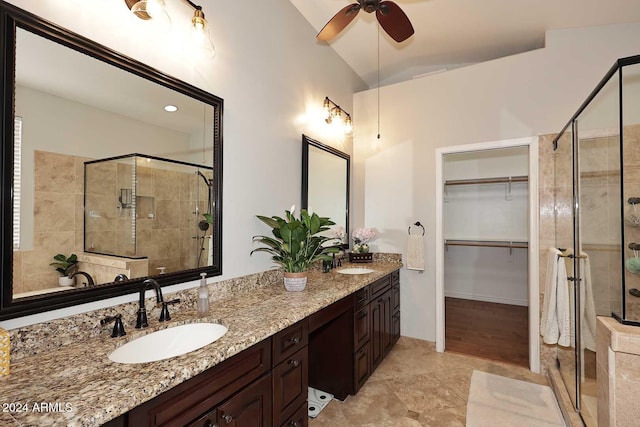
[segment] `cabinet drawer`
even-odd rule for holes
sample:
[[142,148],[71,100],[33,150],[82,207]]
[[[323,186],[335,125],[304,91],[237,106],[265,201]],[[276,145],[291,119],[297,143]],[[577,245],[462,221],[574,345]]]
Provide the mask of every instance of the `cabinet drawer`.
[[306,400],[295,413],[281,424],[280,427],[308,427],[308,405]]
[[287,358],[295,353],[308,344],[308,334],[309,330],[307,317],[305,319],[297,323],[274,335],[272,340],[273,344],[273,366],[277,365]]
[[273,424],[277,426],[294,414],[301,405],[307,400],[308,394],[308,348],[305,347],[275,367],[272,372],[273,382]]
[[361,348],[365,343],[369,341],[370,337],[370,322],[370,306],[366,305],[354,313],[354,349],[357,350]]
[[383,278],[376,281],[369,285],[370,293],[370,301],[374,300],[385,292],[390,288],[391,284],[391,276],[389,275]]
[[237,392],[267,372],[271,365],[271,340],[267,339],[224,361],[190,380],[178,385],[170,390],[130,411],[128,422],[129,427],[158,426],[166,427],[173,426],[185,426],[212,410],[217,405],[229,396]]
[[369,286],[367,286],[359,290],[354,293],[354,308],[357,309],[365,305],[369,302]]

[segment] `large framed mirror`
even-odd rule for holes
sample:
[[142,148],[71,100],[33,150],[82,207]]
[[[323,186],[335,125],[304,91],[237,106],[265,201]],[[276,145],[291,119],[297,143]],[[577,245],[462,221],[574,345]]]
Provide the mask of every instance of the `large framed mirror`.
[[339,246],[344,249],[348,249],[349,223],[350,166],[350,156],[344,152],[303,135],[302,140],[302,208],[306,210],[310,207],[321,216],[328,217],[336,223],[328,233],[333,238],[335,234],[335,228],[342,227],[346,235]]
[[[143,64],[4,2],[0,2],[0,53],[2,116],[2,160],[0,164],[2,204],[2,247],[0,320],[61,308],[138,291],[145,278],[154,278],[163,286],[198,279],[202,271],[211,276],[221,274],[222,152],[222,99]],[[76,264],[56,272],[56,254],[76,260]]]

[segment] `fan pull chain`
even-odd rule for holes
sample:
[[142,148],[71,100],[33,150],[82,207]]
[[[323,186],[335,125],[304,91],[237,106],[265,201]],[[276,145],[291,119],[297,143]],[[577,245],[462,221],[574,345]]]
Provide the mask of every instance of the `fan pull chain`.
[[378,22],[377,29],[378,33],[377,42],[377,97],[377,139],[380,140],[380,25]]

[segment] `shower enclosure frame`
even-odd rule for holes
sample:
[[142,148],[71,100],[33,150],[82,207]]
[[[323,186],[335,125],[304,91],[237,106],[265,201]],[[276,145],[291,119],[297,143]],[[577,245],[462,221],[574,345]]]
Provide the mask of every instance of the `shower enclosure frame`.
[[[83,242],[85,252],[100,255],[115,256],[120,258],[135,259],[143,259],[147,256],[130,256],[119,254],[109,253],[92,250],[88,251],[86,239],[87,231],[87,225],[86,216],[89,214],[86,212],[87,206],[87,165],[97,164],[107,162],[128,159],[135,159],[142,158],[172,164],[185,166],[194,168],[200,176],[204,177],[200,171],[205,170],[210,171],[212,175],[212,180],[215,179],[215,171],[213,167],[205,165],[139,153],[132,153],[128,154],[87,161],[83,164],[84,174],[84,187],[83,203],[85,210],[85,221],[83,221]],[[206,213],[213,214],[214,219],[220,215],[215,213],[217,202],[212,184],[212,182],[207,183],[208,189],[208,202],[209,206]],[[132,187],[132,199],[135,201],[137,197],[137,175],[136,177],[135,166],[132,173],[134,184]],[[134,218],[132,222],[133,228],[133,235],[135,236],[137,232],[137,222]],[[196,252],[196,256],[199,265],[194,268],[200,268],[200,252]],[[197,203],[194,214],[198,219],[199,211]],[[212,232],[216,231],[215,223],[209,225],[214,228]],[[134,240],[134,245],[138,244]],[[196,251],[198,245],[196,241]],[[204,238],[202,243],[204,246]],[[135,202],[133,208],[135,209]]]
[[[627,298],[627,284],[625,274],[625,247],[626,243],[625,228],[625,179],[624,154],[625,132],[625,82],[622,75],[626,67],[640,64],[640,54],[617,60],[558,134],[553,141],[554,151],[557,150],[562,138],[566,132],[571,132],[572,198],[571,202],[573,229],[573,254],[580,254],[583,248],[583,225],[580,220],[583,214],[581,199],[581,185],[584,178],[581,169],[581,133],[580,124],[583,113],[590,113],[589,107],[599,107],[598,102],[606,101],[606,94],[604,90],[610,83],[614,89],[611,93],[617,95],[617,119],[615,124],[617,128],[613,135],[606,135],[606,137],[618,137],[619,160],[617,166],[619,170],[619,192],[620,202],[618,220],[619,242],[606,244],[613,246],[619,245],[618,249],[621,255],[618,267],[620,269],[619,298],[614,300],[610,293],[608,302],[611,316],[623,324],[640,326],[640,321],[628,319]],[[573,403],[583,422],[588,425],[585,419],[583,400],[584,363],[583,350],[587,348],[583,341],[582,329],[583,317],[582,296],[583,277],[587,272],[581,270],[579,257],[571,255],[571,267],[567,266],[568,271],[574,270],[569,278],[575,304],[572,315],[574,319],[574,358],[575,362],[573,384],[567,384],[567,379],[564,379],[567,389],[573,388],[575,392],[575,399]],[[615,170],[606,169],[607,185],[615,186],[609,180]],[[614,302],[619,304],[617,313],[613,306]],[[556,359],[557,367],[561,369],[560,359]],[[608,190],[603,193],[608,197]],[[597,98],[602,94],[604,98]],[[590,140],[584,137],[583,141]],[[600,118],[596,113],[595,117]]]

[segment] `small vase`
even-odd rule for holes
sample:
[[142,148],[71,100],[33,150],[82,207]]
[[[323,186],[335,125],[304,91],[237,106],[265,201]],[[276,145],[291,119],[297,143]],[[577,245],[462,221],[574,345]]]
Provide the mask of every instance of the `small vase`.
[[295,273],[289,272],[284,272],[284,284],[287,291],[302,291],[306,287],[307,279],[307,271],[303,272],[299,272]]
[[59,277],[59,286],[66,287],[73,287],[75,284],[75,278],[66,276],[63,276]]
[[360,253],[368,253],[369,251],[369,246],[366,244],[362,244],[360,247]]

